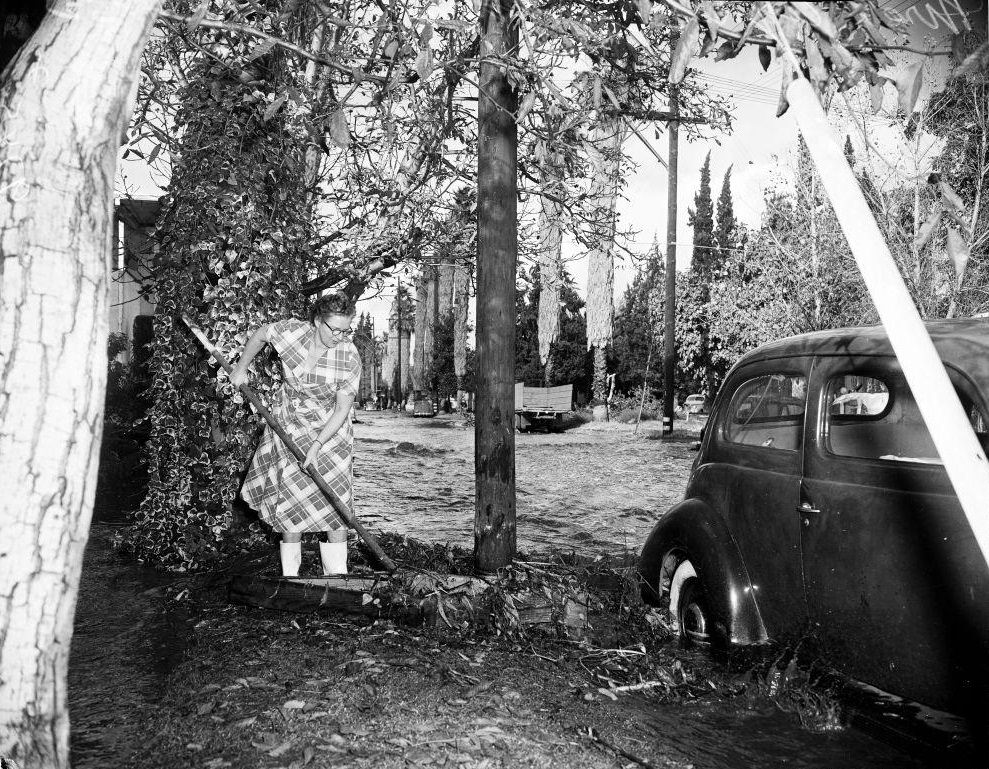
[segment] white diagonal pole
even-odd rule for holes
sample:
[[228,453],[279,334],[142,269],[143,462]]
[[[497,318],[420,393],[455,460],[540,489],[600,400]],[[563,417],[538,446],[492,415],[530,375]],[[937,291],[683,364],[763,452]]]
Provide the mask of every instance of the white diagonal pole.
[[905,376],[985,560],[989,564],[989,521],[984,502],[989,498],[989,464],[944,367],[908,292],[889,249],[809,81],[799,77],[788,86],[786,95],[808,149]]

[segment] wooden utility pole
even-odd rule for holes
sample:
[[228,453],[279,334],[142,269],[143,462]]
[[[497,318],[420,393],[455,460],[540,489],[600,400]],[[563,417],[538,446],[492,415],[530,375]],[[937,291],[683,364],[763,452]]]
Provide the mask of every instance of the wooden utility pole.
[[402,340],[402,292],[400,276],[397,280],[396,307],[397,318],[396,322],[397,344],[397,360],[395,380],[397,392],[396,391],[395,398],[401,408],[402,392],[402,358],[401,354]]
[[516,528],[514,404],[515,319],[515,280],[517,253],[517,129],[514,117],[518,98],[501,67],[504,56],[515,55],[519,33],[511,18],[512,0],[483,0],[479,17],[481,45],[478,109],[479,131],[478,158],[477,354],[478,360],[475,435],[475,563],[479,572],[492,572],[510,563],[516,553]]
[[675,378],[676,356],[675,333],[675,313],[677,214],[677,201],[678,127],[679,109],[677,84],[670,84],[670,114],[668,120],[669,147],[667,164],[668,170],[667,250],[665,272],[665,303],[663,368],[664,380],[663,435],[672,436],[675,404]]
[[433,268],[434,272],[433,277],[433,315],[432,338],[432,362],[430,367],[431,375],[432,399],[434,411],[439,413],[438,373],[436,365],[437,337],[437,332],[440,324],[439,313],[439,286],[440,269],[438,261]]

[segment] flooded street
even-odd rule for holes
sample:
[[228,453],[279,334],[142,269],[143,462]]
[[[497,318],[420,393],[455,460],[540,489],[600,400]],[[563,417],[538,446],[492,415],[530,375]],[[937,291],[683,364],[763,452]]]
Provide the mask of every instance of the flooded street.
[[[589,423],[562,433],[516,433],[517,535],[520,550],[572,549],[585,554],[636,552],[659,515],[682,498],[690,468],[696,453],[691,450],[693,438],[666,442],[654,439],[659,424],[651,421],[634,436],[630,425]],[[386,412],[360,412],[361,424],[355,425],[355,494],[360,518],[376,529],[399,532],[417,538],[473,547],[474,485],[474,454],[473,429],[464,429],[452,416],[441,419],[409,419]]]
[[[573,550],[586,556],[635,554],[660,513],[681,499],[695,454],[690,437],[668,442],[655,439],[658,424],[650,423],[636,436],[628,425],[584,425],[560,434],[517,434],[518,540],[520,550]],[[181,608],[162,613],[158,596],[170,580],[121,559],[108,548],[112,527],[98,522],[94,527],[83,573],[69,675],[73,767],[84,769],[108,766],[108,756],[122,756],[141,746],[127,713],[160,699],[172,668],[187,658],[188,618]],[[361,412],[356,431],[356,496],[359,516],[372,530],[393,531],[428,541],[473,547],[473,430],[459,425],[455,416],[420,421],[379,412]],[[741,701],[715,699],[664,706],[648,696],[632,695],[605,706],[618,708],[635,727],[628,740],[657,747],[696,769],[734,769],[741,766],[829,769],[833,767],[911,767],[924,765],[901,750],[851,729],[815,734],[802,728],[797,718],[767,705],[755,710]]]

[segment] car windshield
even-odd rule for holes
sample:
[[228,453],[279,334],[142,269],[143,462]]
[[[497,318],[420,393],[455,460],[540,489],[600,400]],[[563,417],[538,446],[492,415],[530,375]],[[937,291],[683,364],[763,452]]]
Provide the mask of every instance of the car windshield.
[[777,449],[797,450],[801,443],[800,437],[806,397],[806,380],[802,375],[772,374],[750,379],[739,386],[731,399],[723,429],[724,438],[731,442]]

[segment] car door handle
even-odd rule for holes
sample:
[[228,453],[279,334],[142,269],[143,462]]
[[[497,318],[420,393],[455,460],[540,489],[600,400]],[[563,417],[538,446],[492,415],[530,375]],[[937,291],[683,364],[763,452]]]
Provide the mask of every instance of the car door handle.
[[810,502],[805,502],[796,507],[796,512],[803,514],[821,514],[821,509],[814,507]]

